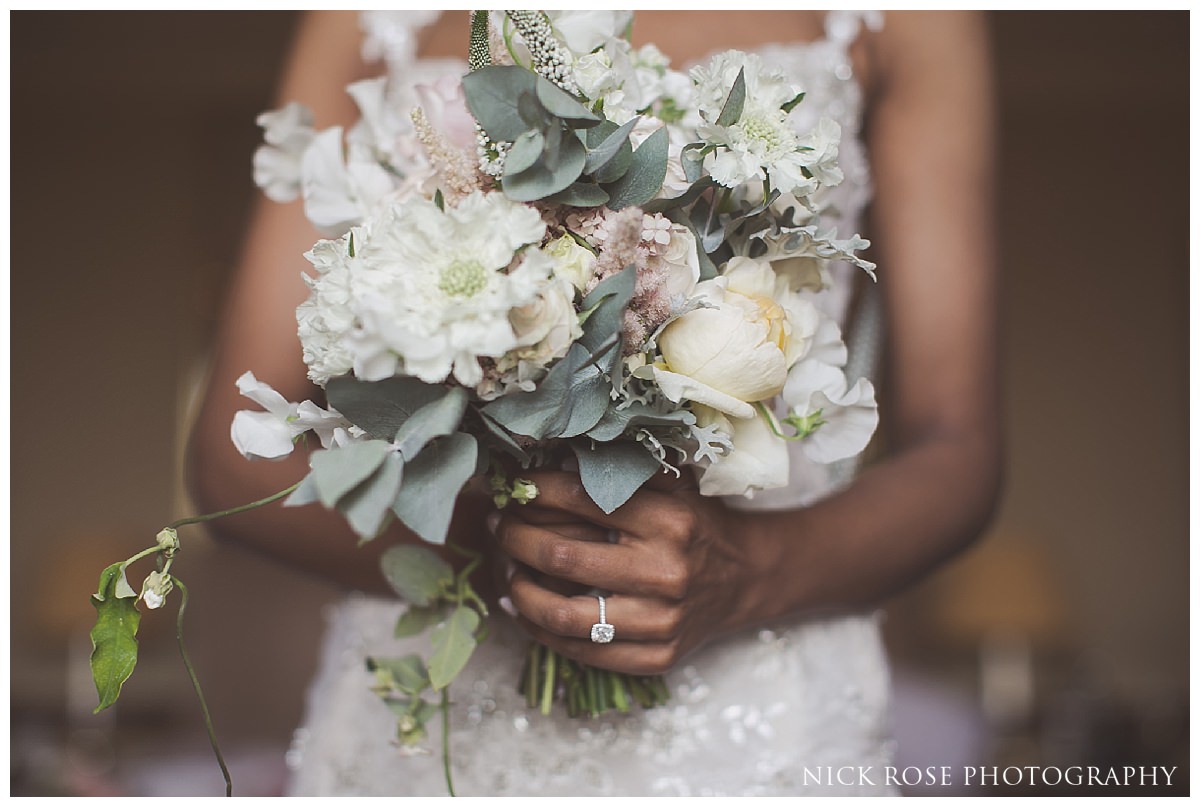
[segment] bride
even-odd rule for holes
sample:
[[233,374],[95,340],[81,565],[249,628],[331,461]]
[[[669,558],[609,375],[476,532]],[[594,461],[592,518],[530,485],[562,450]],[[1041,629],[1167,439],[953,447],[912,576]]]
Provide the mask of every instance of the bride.
[[[537,505],[500,516],[479,502],[461,505],[452,529],[455,542],[484,547],[495,561],[497,603],[505,612],[452,691],[450,740],[456,789],[464,795],[775,795],[889,792],[888,674],[873,607],[967,545],[982,529],[997,499],[1000,459],[996,380],[995,277],[991,223],[991,116],[985,34],[980,17],[971,13],[731,12],[638,12],[633,41],[655,43],[679,66],[728,47],[756,51],[809,93],[794,114],[833,117],[842,125],[840,160],[846,177],[831,199],[841,237],[855,233],[869,200],[881,299],[856,293],[848,266],[837,272],[825,304],[850,335],[851,365],[860,376],[882,370],[888,454],[861,473],[812,465],[795,453],[789,487],[734,501],[701,497],[689,488],[644,490],[608,518],[593,507],[570,472],[539,473]],[[403,758],[391,742],[395,720],[371,692],[363,657],[407,652],[391,630],[401,606],[386,597],[377,557],[389,543],[414,539],[400,527],[358,550],[338,515],[310,508],[256,510],[219,524],[223,534],[358,590],[334,609],[304,728],[296,732],[294,794],[445,794],[439,756]],[[258,207],[223,319],[211,379],[192,442],[191,475],[198,504],[212,511],[283,488],[308,471],[303,456],[272,464],[245,463],[228,439],[231,414],[242,406],[233,380],[248,366],[290,400],[312,398],[296,342],[294,310],[305,297],[300,256],[316,239],[298,203]],[[313,13],[303,21],[279,96],[313,108],[318,126],[351,123],[357,115],[344,86],[369,74],[359,52],[384,60],[394,82],[407,83],[464,70],[465,11],[405,15]],[[673,697],[665,707],[588,721],[533,713],[516,690],[524,643],[530,636],[588,665],[634,673],[665,673]],[[598,616],[596,598],[561,594],[564,582],[609,590],[606,615],[617,636],[605,645],[587,638]],[[575,539],[610,528],[621,535],[618,544]],[[874,336],[887,324],[882,352]],[[830,776],[846,766],[854,776]]]

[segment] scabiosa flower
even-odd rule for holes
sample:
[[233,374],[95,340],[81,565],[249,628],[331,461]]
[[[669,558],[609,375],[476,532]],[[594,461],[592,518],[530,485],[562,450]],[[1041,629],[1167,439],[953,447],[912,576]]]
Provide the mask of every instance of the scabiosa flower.
[[305,359],[315,380],[328,380],[324,373],[349,357],[351,370],[362,380],[379,380],[396,374],[413,375],[428,383],[440,383],[452,374],[459,383],[471,387],[483,380],[480,357],[498,358],[519,344],[509,317],[512,310],[536,301],[552,271],[553,260],[535,247],[545,235],[545,225],[536,209],[507,200],[501,193],[475,193],[443,211],[430,201],[415,196],[397,202],[337,242],[332,266],[313,284],[314,295],[297,310]]

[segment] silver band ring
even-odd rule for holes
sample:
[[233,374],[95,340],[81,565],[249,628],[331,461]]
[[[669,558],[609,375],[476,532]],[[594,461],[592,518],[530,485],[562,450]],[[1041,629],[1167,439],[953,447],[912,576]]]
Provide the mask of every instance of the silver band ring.
[[615,630],[614,626],[606,622],[606,606],[604,596],[597,596],[599,607],[599,621],[591,626],[590,636],[591,642],[602,644],[611,642],[614,638]]

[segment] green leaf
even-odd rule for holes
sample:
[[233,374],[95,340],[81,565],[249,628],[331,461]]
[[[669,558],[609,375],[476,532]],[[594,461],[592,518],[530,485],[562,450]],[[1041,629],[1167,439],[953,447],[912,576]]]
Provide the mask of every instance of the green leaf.
[[480,412],[480,418],[490,434],[495,438],[502,450],[520,462],[522,466],[527,468],[531,459],[529,455],[513,438],[511,434],[490,417]]
[[746,92],[744,73],[744,67],[739,72],[728,96],[716,121],[716,126],[731,126],[739,120],[743,112]]
[[427,384],[414,377],[398,376],[375,382],[360,381],[348,375],[331,379],[325,387],[328,403],[353,423],[363,429],[372,438],[391,441],[405,421],[418,409],[445,394],[446,387]]
[[672,426],[695,424],[695,416],[684,409],[666,413],[659,412],[644,404],[635,402],[623,409],[609,409],[595,426],[587,432],[587,436],[595,440],[603,442],[614,440],[622,435],[632,426],[647,426],[651,425]]
[[[613,336],[620,333],[626,308],[636,288],[636,267],[630,266],[604,279],[582,300],[582,309],[591,312],[582,327],[583,333],[579,341],[591,352],[599,351]],[[615,345],[610,351],[606,351],[598,361],[601,368],[610,376],[614,374],[621,355],[620,345]]]
[[283,507],[290,507],[301,506],[320,501],[319,494],[315,479],[311,471],[301,482],[299,486],[283,501]]
[[548,113],[567,122],[575,129],[593,127],[605,120],[594,113],[567,92],[543,77],[535,76],[535,91],[537,99]]
[[399,596],[414,606],[425,608],[435,601],[444,585],[452,583],[454,576],[453,567],[428,547],[410,544],[401,544],[388,548],[380,558],[381,569],[386,581]]
[[685,206],[696,200],[703,192],[715,185],[715,181],[709,176],[704,176],[692,184],[687,191],[676,197],[661,199],[654,199],[641,206],[645,213],[659,213]]
[[519,173],[530,167],[541,157],[545,143],[545,139],[541,132],[536,130],[530,130],[523,133],[514,141],[505,158],[504,167],[504,172],[506,176]]
[[417,695],[430,684],[429,675],[423,660],[416,653],[399,658],[382,658],[368,657],[366,663],[368,670],[376,675],[383,684],[411,695]]
[[[597,182],[604,183],[614,182],[622,177],[631,164],[633,151],[632,146],[626,137],[621,143],[616,153],[605,165],[589,171]],[[601,124],[586,131],[585,136],[586,144],[589,150],[599,149],[609,136],[618,131],[619,127],[610,121],[606,121]]]
[[585,441],[574,441],[570,444],[578,461],[581,480],[585,489],[594,502],[606,513],[611,513],[623,504],[662,466],[640,443],[623,441],[587,445]]
[[636,116],[624,124],[608,133],[598,145],[591,147],[591,133],[589,132],[589,150],[583,171],[587,174],[592,174],[605,166],[615,158],[629,142],[629,135],[640,119]]
[[395,451],[388,451],[381,465],[369,478],[340,500],[337,507],[357,535],[364,541],[371,540],[377,536],[385,522],[386,517],[403,481],[404,461]]
[[460,432],[434,440],[419,455],[406,466],[404,483],[392,505],[393,510],[403,523],[425,541],[435,544],[444,544],[458,494],[475,470],[478,448],[474,436]]
[[90,663],[93,680],[98,693],[99,703],[93,712],[98,712],[112,705],[119,697],[123,684],[131,675],[136,665],[138,645],[136,636],[141,616],[135,605],[135,598],[117,596],[117,582],[123,575],[123,564],[118,563],[107,567],[101,574],[98,590],[92,597],[92,603],[97,612],[96,622],[90,633],[93,646]]
[[606,203],[609,199],[608,193],[594,183],[584,182],[575,182],[566,189],[550,196],[546,197],[543,201],[550,203],[578,207],[598,207]]
[[393,634],[395,638],[404,638],[421,633],[431,626],[442,620],[445,609],[440,605],[436,604],[428,606],[423,606],[410,605],[406,611],[398,618]]
[[464,76],[462,82],[466,103],[471,113],[491,139],[498,141],[514,141],[530,127],[521,117],[518,106],[521,93],[534,93],[536,76],[527,69],[513,65],[480,68]]
[[443,397],[420,408],[400,427],[395,436],[395,442],[404,458],[411,461],[431,439],[451,434],[459,428],[467,401],[466,389],[459,387],[452,387]]
[[122,565],[119,574],[117,578],[114,593],[115,597],[119,599],[132,598],[137,598],[141,593],[131,586],[126,576],[126,566]]
[[348,493],[371,476],[382,463],[390,450],[389,443],[379,440],[364,441],[331,449],[316,451],[310,457],[312,472],[320,500],[325,507],[332,508]]
[[429,672],[432,685],[435,690],[444,689],[458,674],[465,666],[476,646],[475,632],[479,625],[479,616],[473,609],[460,605],[454,610],[449,618],[432,631],[431,638],[433,649],[429,661]]
[[781,109],[785,112],[790,113],[798,104],[802,102],[806,94],[805,92],[799,92],[794,98],[782,105]]
[[607,188],[610,195],[609,208],[615,210],[642,204],[652,199],[660,190],[666,174],[669,141],[666,127],[662,127],[650,135],[633,153],[631,165],[628,170],[622,177]]
[[586,150],[577,136],[569,130],[563,129],[548,135],[545,149],[541,159],[522,172],[511,175],[505,174],[501,184],[505,195],[516,201],[527,202],[539,200],[565,190],[580,177],[586,158]]
[[704,158],[713,148],[702,142],[687,144],[681,151],[680,158],[685,177],[689,182],[694,183],[700,179],[703,169]]
[[[482,413],[513,433],[540,439],[561,437],[570,425],[578,434],[584,432],[599,419],[608,400],[605,382],[598,368],[587,361],[592,352],[580,341],[572,345],[565,357],[556,364],[532,392],[516,392],[502,397],[484,407]],[[595,405],[596,389],[603,391],[603,406],[597,411]],[[580,411],[574,411],[577,404]]]

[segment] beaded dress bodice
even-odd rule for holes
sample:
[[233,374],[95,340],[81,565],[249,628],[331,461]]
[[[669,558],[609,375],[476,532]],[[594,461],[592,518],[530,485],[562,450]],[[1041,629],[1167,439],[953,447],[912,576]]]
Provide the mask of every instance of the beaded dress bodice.
[[[811,775],[830,768],[873,766],[877,772],[891,762],[888,671],[875,614],[850,615],[787,623],[714,641],[693,654],[667,677],[672,696],[667,706],[592,720],[543,715],[527,707],[517,687],[527,639],[503,614],[494,616],[492,632],[452,688],[450,718],[453,777],[459,795],[767,795],[888,793],[884,787],[828,784],[828,777]],[[371,682],[363,658],[428,651],[423,639],[392,639],[400,604],[354,594],[331,608],[320,672],[309,694],[307,717],[289,753],[295,795],[445,795],[438,729],[429,740],[429,756],[409,756],[393,742],[396,719],[369,689]],[[852,234],[871,193],[866,153],[860,138],[862,95],[847,51],[863,24],[877,25],[877,18],[853,12],[830,12],[824,38],[812,43],[757,47],[766,62],[784,69],[808,94],[793,113],[806,128],[822,115],[837,119],[843,131],[839,160],[846,179],[830,191],[829,206],[840,233]],[[393,76],[424,76],[458,67],[453,63],[416,61],[416,29],[436,18],[436,12],[364,13],[365,56],[385,59]],[[783,509],[807,505],[830,493],[840,477],[794,453],[790,486],[729,503],[743,509]],[[851,294],[852,267],[833,266],[833,287],[817,300],[834,318],[844,322]]]

